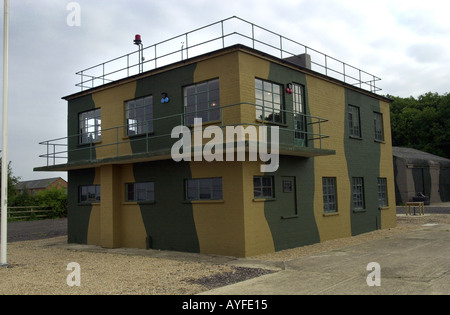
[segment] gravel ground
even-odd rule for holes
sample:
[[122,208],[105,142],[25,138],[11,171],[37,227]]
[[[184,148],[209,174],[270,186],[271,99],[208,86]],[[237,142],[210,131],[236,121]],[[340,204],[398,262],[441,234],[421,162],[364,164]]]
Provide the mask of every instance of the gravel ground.
[[[8,247],[8,268],[0,268],[0,294],[23,295],[79,295],[114,295],[145,294],[172,295],[189,295],[203,292],[210,289],[256,277],[273,271],[257,268],[248,268],[201,261],[176,259],[176,255],[167,258],[127,255],[117,253],[76,250],[70,250],[62,246],[66,241],[66,236],[54,238],[10,243]],[[398,216],[398,227],[391,229],[372,232],[357,236],[324,242],[322,243],[260,256],[252,257],[252,261],[257,260],[284,261],[325,251],[337,249],[418,229],[427,223],[450,223],[450,214],[430,214],[423,217]],[[81,286],[68,287],[66,280],[72,270],[67,270],[67,265],[72,262],[77,262],[81,268]]]

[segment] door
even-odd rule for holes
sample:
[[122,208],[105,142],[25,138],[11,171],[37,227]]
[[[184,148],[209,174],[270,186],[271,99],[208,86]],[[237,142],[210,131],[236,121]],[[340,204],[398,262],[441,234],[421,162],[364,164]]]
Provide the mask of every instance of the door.
[[294,119],[294,145],[305,146],[307,145],[306,123],[305,108],[304,86],[297,84],[293,84],[293,107],[294,115],[293,113]]
[[295,177],[289,176],[283,176],[282,179],[281,207],[282,217],[290,217],[298,215],[297,209],[296,200],[296,190]]

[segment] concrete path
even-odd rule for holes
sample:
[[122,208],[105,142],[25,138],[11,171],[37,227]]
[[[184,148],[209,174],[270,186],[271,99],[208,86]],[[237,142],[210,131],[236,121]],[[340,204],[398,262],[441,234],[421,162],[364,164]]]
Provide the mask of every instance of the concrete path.
[[[281,271],[243,282],[201,293],[205,295],[304,295],[310,294],[351,295],[370,295],[374,294],[393,295],[413,294],[422,295],[430,294],[437,295],[450,295],[450,224],[445,224],[424,226],[419,230],[357,245],[334,251],[325,252],[318,255],[305,257],[285,262]],[[367,271],[368,263],[376,262],[380,268],[380,286],[368,286],[368,277],[370,284],[375,284],[375,274],[378,269],[371,268]]]

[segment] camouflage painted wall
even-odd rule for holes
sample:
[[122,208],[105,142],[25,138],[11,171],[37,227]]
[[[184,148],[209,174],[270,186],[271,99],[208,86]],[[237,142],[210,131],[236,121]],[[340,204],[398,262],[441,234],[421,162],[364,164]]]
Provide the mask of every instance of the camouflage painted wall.
[[[304,71],[276,59],[259,55],[256,51],[237,47],[148,74],[136,79],[89,92],[69,99],[69,135],[78,133],[78,113],[95,108],[102,108],[102,128],[114,130],[110,133],[102,133],[102,143],[114,142],[118,137],[125,140],[115,147],[95,146],[95,161],[81,166],[87,169],[69,170],[69,242],[100,245],[106,247],[133,247],[196,252],[237,256],[248,256],[301,246],[327,240],[395,226],[395,215],[392,155],[390,148],[389,107],[386,100],[349,87],[309,71]],[[312,157],[281,155],[276,173],[261,174],[259,166],[262,162],[174,162],[168,156],[151,162],[151,157],[139,159],[134,155],[147,151],[146,139],[137,137],[131,143],[123,130],[113,128],[125,124],[124,102],[133,98],[154,95],[154,117],[183,114],[183,87],[192,84],[219,77],[221,106],[242,102],[255,103],[255,77],[282,85],[296,83],[305,86],[306,113],[328,119],[321,131],[331,137],[323,140],[322,147],[330,151],[325,155]],[[185,179],[221,177],[223,185],[223,200],[199,201],[185,201]],[[126,202],[126,183],[155,182],[155,201],[150,203]],[[335,177],[337,181],[338,212],[326,215],[323,210],[322,177]],[[358,213],[352,210],[351,177],[364,177],[366,208]],[[270,175],[273,179],[274,198],[264,200],[254,199],[254,176]],[[362,139],[351,139],[348,134],[348,104],[361,106]],[[78,201],[79,186],[97,184],[101,186],[101,200],[100,204],[80,205]],[[245,106],[234,108],[227,117],[228,122],[256,123],[255,110]],[[385,143],[373,141],[373,111],[383,112]],[[387,178],[389,206],[378,210],[377,177]],[[155,123],[154,136],[169,133],[174,124]],[[172,143],[162,139],[153,143],[152,150],[169,149]],[[79,151],[71,156],[70,162],[82,161],[93,154]],[[292,95],[283,93],[283,101],[286,110],[293,110]],[[167,104],[160,104],[159,99],[162,92],[167,92],[172,100]],[[309,130],[318,133],[318,125],[308,125]],[[286,182],[292,183],[293,190],[283,189]],[[317,149],[318,144],[310,140],[309,147]],[[70,147],[78,147],[77,141],[71,140]],[[293,122],[287,120],[285,125],[292,128]],[[107,159],[119,153],[120,159]]]

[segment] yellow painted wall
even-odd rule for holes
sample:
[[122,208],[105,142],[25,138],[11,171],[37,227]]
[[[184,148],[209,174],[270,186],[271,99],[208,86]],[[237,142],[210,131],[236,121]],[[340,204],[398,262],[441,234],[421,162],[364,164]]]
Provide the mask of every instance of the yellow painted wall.
[[[88,232],[87,243],[90,245],[96,245],[101,246],[101,219],[100,204],[98,203],[93,204],[89,221]],[[94,180],[93,185],[100,185],[101,181],[100,168],[95,168],[95,176]]]
[[[241,52],[239,55],[239,69],[240,91],[240,101],[253,104],[255,103],[255,78],[268,79],[270,72],[270,62],[247,53]],[[246,123],[255,123],[256,119],[256,110],[255,106],[247,105],[243,105],[241,108],[241,122]]]
[[131,163],[126,165],[109,165],[96,168],[96,175],[93,185],[101,185],[101,203],[92,205],[92,209],[88,229],[88,244],[101,246],[109,248],[119,247],[146,248],[146,238],[147,234],[144,225],[139,205],[135,202],[126,202],[125,187],[126,183],[134,183],[133,167]]
[[254,176],[263,175],[260,171],[261,161],[249,162],[243,162],[243,185],[244,207],[245,211],[244,215],[245,225],[246,256],[252,256],[260,254],[274,252],[275,248],[272,234],[269,225],[265,216],[264,207],[265,202],[254,200],[253,180]]
[[[307,75],[307,83],[308,103],[311,115],[331,119],[322,125],[322,133],[331,137],[322,140],[322,147],[328,149],[336,151],[336,155],[314,157],[314,164],[315,184],[314,195],[314,213],[321,241],[343,237],[351,236],[350,201],[351,196],[347,165],[344,146],[345,120],[345,111],[346,107],[345,92],[345,88],[314,77]],[[323,206],[322,177],[336,177],[338,202],[338,213],[331,215],[324,215]],[[318,125],[314,125],[314,132],[319,133]],[[316,148],[319,144],[315,143]]]
[[146,239],[147,235],[142,216],[140,207],[137,202],[126,202],[126,184],[135,182],[132,163],[126,165],[122,165],[121,170],[121,182],[120,186],[121,190],[120,194],[121,198],[120,224],[121,230],[121,246],[135,248],[146,248]]
[[384,143],[380,144],[381,149],[380,166],[380,177],[383,177],[387,178],[388,202],[388,207],[381,209],[381,229],[396,227],[396,213],[395,190],[395,186],[393,164],[392,143],[390,119],[390,104],[385,102],[380,102],[380,109],[383,116],[384,139]]
[[[273,239],[267,222],[264,216],[264,202],[253,202],[253,176],[260,173],[259,169],[262,162],[221,162],[205,163],[191,162],[192,178],[222,177],[224,197],[223,203],[205,202],[194,202],[193,205],[195,222],[202,253],[221,253],[225,255],[242,256],[247,256],[274,251]],[[270,63],[241,52],[234,52],[219,59],[213,59],[198,63],[194,77],[195,83],[215,78],[219,74],[221,106],[246,102],[255,103],[254,87],[255,83],[255,77],[267,78],[269,74]],[[255,122],[255,107],[246,105],[223,109],[224,124],[236,124],[242,122]]]
[[[131,153],[131,147],[129,142],[123,143],[118,146],[113,145],[118,142],[123,142],[126,135],[124,102],[135,98],[136,86],[136,81],[134,81],[129,83],[123,84],[110,89],[106,89],[95,93],[92,95],[96,108],[101,108],[102,129],[101,144],[96,146],[96,155],[97,159],[119,156],[130,155]],[[123,126],[120,128],[115,128],[119,126]]]
[[194,219],[201,253],[210,254],[216,254],[238,256],[245,256],[245,241],[244,226],[242,184],[242,162],[213,162],[209,163],[201,162],[190,162],[192,178],[207,178],[222,177],[223,193],[223,201],[192,201]]
[[[194,82],[196,83],[217,78],[219,73],[220,97],[220,101],[221,107],[234,104],[239,103],[239,82],[238,71],[236,71],[238,64],[238,52],[228,54],[207,60],[198,62],[194,75]],[[224,124],[231,124],[239,122],[239,107],[234,107],[223,109],[225,119]]]

